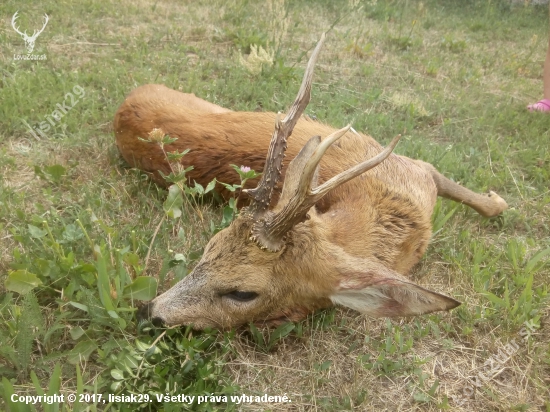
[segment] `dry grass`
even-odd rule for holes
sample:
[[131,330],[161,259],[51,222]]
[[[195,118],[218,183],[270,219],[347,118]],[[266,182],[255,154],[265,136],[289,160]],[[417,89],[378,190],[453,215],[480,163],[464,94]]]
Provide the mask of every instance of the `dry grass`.
[[[423,410],[429,411],[441,409],[435,405],[414,402],[412,395],[418,382],[417,375],[409,372],[400,376],[378,376],[365,370],[358,358],[368,353],[377,356],[371,345],[364,344],[365,336],[375,341],[384,337],[381,333],[385,327],[385,320],[374,320],[359,316],[354,312],[338,309],[334,324],[345,324],[344,328],[332,328],[328,331],[313,329],[301,339],[287,340],[278,347],[276,352],[267,354],[260,352],[247,339],[232,342],[237,355],[228,365],[231,374],[245,393],[290,394],[292,405],[281,405],[272,410],[330,410],[333,399],[350,399],[353,410],[393,410],[406,411]],[[463,395],[464,390],[470,388],[483,363],[508,342],[494,339],[499,330],[481,330],[470,340],[451,339],[452,350],[445,346],[450,344],[439,339],[429,338],[417,341],[406,357],[412,364],[416,358],[424,362],[417,368],[428,376],[426,383],[429,388],[437,379],[439,383],[437,400],[442,401],[443,396]],[[480,411],[508,410],[507,405],[521,404],[544,405],[547,400],[548,377],[534,382],[529,378],[534,368],[532,356],[535,348],[522,345],[520,349],[488,383],[461,407],[451,402],[451,410]],[[538,342],[547,342],[548,332],[535,334],[534,339]],[[365,393],[366,400],[358,405],[353,400],[361,391]],[[329,360],[332,364],[328,370],[320,372],[318,366]],[[264,406],[258,405],[249,410],[264,410]],[[405,320],[394,323],[401,326],[410,322]],[[533,385],[538,386],[538,391],[533,390]]]

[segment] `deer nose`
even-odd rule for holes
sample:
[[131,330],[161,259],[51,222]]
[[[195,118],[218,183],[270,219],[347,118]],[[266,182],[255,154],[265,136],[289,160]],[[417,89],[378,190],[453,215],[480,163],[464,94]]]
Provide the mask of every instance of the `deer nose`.
[[161,327],[164,323],[163,319],[157,316],[153,317],[152,316],[153,303],[152,302],[148,302],[140,307],[138,310],[137,314],[137,318],[138,322],[146,320],[150,320],[155,327]]

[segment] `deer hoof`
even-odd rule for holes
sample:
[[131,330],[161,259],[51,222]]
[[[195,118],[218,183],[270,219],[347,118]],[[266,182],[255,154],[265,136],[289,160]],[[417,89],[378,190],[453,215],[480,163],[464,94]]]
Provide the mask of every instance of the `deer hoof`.
[[488,197],[491,201],[489,206],[483,215],[486,217],[493,217],[498,215],[508,208],[506,201],[496,193],[492,191],[489,191]]

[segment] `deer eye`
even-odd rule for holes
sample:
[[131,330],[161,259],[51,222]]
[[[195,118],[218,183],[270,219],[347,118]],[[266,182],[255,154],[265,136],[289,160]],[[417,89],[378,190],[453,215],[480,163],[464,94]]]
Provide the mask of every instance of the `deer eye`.
[[248,302],[254,300],[258,295],[259,294],[255,292],[241,291],[236,290],[226,294],[225,296],[234,300],[242,302]]

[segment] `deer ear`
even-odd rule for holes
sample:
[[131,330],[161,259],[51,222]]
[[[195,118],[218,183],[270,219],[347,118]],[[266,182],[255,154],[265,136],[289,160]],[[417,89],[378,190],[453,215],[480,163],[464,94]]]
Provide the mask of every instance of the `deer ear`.
[[401,275],[385,267],[381,271],[377,270],[345,275],[339,286],[338,290],[330,297],[333,303],[345,306],[374,317],[386,317],[418,315],[438,311],[450,310],[460,305],[461,303],[447,296],[423,288],[416,284],[409,281]]

